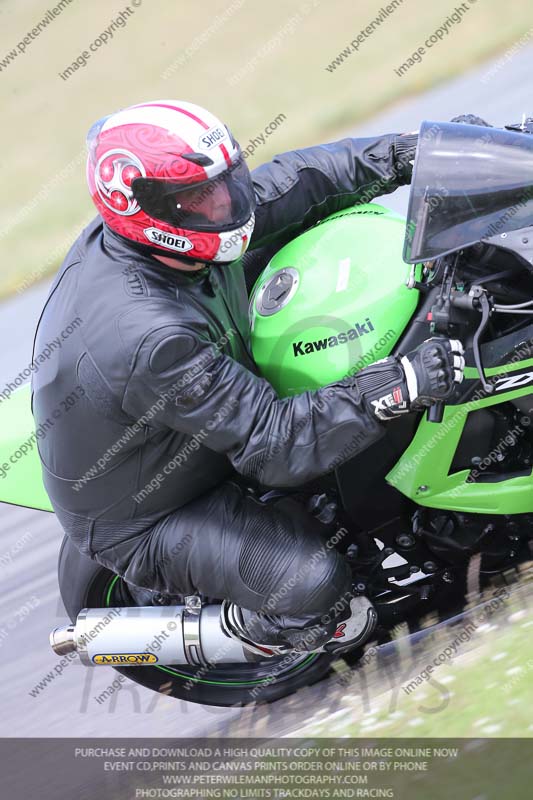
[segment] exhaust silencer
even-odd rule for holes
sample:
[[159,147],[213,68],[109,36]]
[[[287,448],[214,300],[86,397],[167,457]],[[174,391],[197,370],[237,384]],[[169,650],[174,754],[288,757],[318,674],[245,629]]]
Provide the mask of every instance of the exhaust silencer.
[[55,653],[62,655],[76,651],[82,663],[88,666],[97,665],[117,666],[168,665],[176,664],[198,666],[227,663],[245,663],[254,659],[240,642],[224,633],[220,621],[220,605],[202,606],[199,596],[185,597],[185,606],[147,607],[126,607],[91,609],[83,609],[79,614],[75,624],[56,628],[50,635],[50,644]]

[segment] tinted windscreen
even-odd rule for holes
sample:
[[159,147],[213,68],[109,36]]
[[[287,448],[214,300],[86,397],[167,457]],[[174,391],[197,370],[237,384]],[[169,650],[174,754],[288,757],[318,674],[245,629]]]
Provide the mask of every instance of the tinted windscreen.
[[435,123],[426,121],[421,126],[412,180],[403,257],[406,262],[413,263],[432,259],[473,244],[483,239],[533,224],[533,135],[458,123]]

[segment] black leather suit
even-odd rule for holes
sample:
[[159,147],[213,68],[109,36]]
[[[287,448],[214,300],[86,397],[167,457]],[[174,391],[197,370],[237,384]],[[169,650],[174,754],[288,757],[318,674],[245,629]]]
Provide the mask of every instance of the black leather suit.
[[[325,613],[350,584],[350,572],[343,558],[332,548],[323,559],[311,559],[322,544],[320,525],[290,498],[262,505],[234,479],[237,473],[266,487],[294,487],[323,475],[346,443],[358,434],[362,449],[384,434],[384,426],[373,418],[356,388],[340,383],[282,400],[259,374],[250,351],[245,275],[242,262],[208,266],[194,274],[167,267],[133,247],[102,224],[99,216],[84,230],[70,250],[53,283],[36,331],[34,360],[56,336],[61,344],[32,376],[32,406],[36,424],[53,423],[38,441],[45,485],[60,523],[81,551],[135,584],[169,595],[199,593],[229,599],[244,607],[308,620]],[[336,210],[391,191],[409,180],[394,162],[394,135],[350,140],[285,153],[252,172],[257,198],[256,223],[250,248],[285,241]],[[290,591],[275,591],[297,573]],[[68,410],[61,410],[66,397],[71,398]]]

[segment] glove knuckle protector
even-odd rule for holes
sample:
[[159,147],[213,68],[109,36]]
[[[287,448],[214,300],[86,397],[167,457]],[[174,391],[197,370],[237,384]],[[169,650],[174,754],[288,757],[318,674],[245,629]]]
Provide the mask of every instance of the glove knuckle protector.
[[464,351],[461,341],[435,337],[425,341],[415,350],[405,356],[402,360],[405,370],[411,369],[415,372],[417,383],[417,397],[410,393],[411,402],[417,404],[429,404],[448,399],[453,392],[456,384],[463,380],[465,363],[463,355]]
[[437,401],[446,400],[452,393],[456,384],[463,379],[464,361],[462,344],[457,340],[434,337],[423,342],[419,347],[402,357],[391,356],[375,363],[357,373],[349,383],[356,386],[369,411],[381,421],[390,420],[401,414],[430,405]]

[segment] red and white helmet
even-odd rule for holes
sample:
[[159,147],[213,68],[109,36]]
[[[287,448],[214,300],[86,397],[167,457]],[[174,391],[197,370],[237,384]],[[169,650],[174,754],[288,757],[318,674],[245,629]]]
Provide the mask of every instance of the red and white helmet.
[[247,247],[254,227],[255,195],[250,173],[238,144],[227,127],[216,117],[204,109],[191,103],[173,100],[162,100],[132,106],[99,120],[90,129],[87,139],[88,150],[87,177],[92,198],[101,216],[111,229],[132,242],[149,247],[151,252],[206,262],[231,262],[243,254]]

